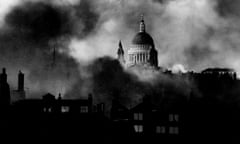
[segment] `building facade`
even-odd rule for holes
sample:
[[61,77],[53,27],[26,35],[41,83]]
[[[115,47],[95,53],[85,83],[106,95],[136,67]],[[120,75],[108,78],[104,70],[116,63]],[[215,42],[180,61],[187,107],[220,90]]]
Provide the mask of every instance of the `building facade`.
[[146,27],[145,22],[143,16],[141,16],[141,18],[139,26],[139,31],[134,37],[131,43],[131,45],[127,52],[127,59],[125,63],[124,57],[124,53],[121,42],[120,41],[118,52],[118,59],[120,62],[125,64],[127,68],[136,67],[154,68],[158,68],[158,53],[155,47],[154,41],[150,34],[149,35],[146,31]]

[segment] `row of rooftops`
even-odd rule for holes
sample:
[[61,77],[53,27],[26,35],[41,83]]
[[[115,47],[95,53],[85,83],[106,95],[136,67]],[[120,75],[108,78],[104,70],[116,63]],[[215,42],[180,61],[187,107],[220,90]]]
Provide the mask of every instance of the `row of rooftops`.
[[[199,72],[191,71],[186,72],[186,74],[192,73],[193,74],[205,74],[203,75],[207,74],[211,74],[215,75],[215,74],[219,75],[217,74],[221,75],[225,74],[232,75],[237,75],[237,73],[234,69],[226,68],[219,68],[215,67],[217,68],[208,68],[203,70]],[[172,73],[172,71],[170,70],[162,70],[166,73]]]

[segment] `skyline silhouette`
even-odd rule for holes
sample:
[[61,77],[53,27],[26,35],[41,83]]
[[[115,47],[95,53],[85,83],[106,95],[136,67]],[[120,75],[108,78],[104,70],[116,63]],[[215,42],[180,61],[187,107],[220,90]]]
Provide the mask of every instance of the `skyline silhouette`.
[[103,143],[108,144],[145,143],[174,143],[239,143],[240,113],[240,40],[240,2],[225,0],[87,0],[23,0],[1,0],[0,5],[0,93],[1,139],[2,143],[20,142],[29,143],[39,142],[44,143]]

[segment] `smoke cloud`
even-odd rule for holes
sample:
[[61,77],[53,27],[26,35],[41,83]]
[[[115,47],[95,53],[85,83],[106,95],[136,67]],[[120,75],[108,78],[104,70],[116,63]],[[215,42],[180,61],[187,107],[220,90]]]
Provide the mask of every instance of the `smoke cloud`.
[[[239,29],[239,2],[230,0],[114,0],[54,0],[50,2],[46,0],[9,0],[1,3],[0,18],[0,66],[6,66],[11,76],[9,80],[11,85],[16,86],[16,78],[15,76],[19,68],[26,73],[26,87],[28,87],[32,95],[39,95],[40,93],[51,92],[55,94],[60,92],[66,94],[67,97],[75,98],[88,93],[99,93],[106,96],[99,96],[99,102],[101,98],[108,99],[112,99],[107,93],[113,93],[112,95],[123,89],[129,82],[129,90],[123,91],[123,104],[131,98],[132,93],[138,98],[139,93],[148,93],[162,88],[159,83],[160,79],[171,86],[176,87],[180,87],[181,81],[187,82],[184,86],[189,87],[188,90],[192,89],[192,82],[187,79],[180,80],[176,86],[173,81],[178,81],[178,78],[173,78],[159,74],[149,74],[138,72],[132,73],[124,69],[114,59],[116,55],[118,40],[122,40],[125,53],[131,45],[131,41],[138,30],[139,15],[143,13],[145,15],[146,29],[152,36],[159,54],[158,58],[160,66],[178,71],[194,70],[199,71],[208,67],[228,67],[240,72],[239,40],[240,36]],[[113,92],[106,90],[111,88]],[[152,82],[156,77],[157,81]],[[184,94],[189,92],[182,91]],[[108,80],[108,74],[111,79]]]
[[132,39],[138,30],[138,23],[140,14],[144,13],[148,32],[152,35],[159,53],[158,59],[161,66],[169,68],[173,67],[177,62],[183,64],[188,69],[199,71],[204,69],[207,67],[226,67],[233,68],[237,71],[239,71],[238,63],[239,59],[238,45],[239,31],[237,26],[239,22],[238,7],[239,3],[227,0],[162,0],[150,0],[146,1],[140,0],[132,0],[128,1],[122,0],[106,0],[99,2],[95,2],[96,11],[101,14],[98,26],[96,33],[82,40],[72,39],[70,45],[71,55],[80,61],[88,61],[100,56],[110,56],[115,57],[116,53],[117,43],[120,38],[123,42],[124,50],[127,51],[131,44]]
[[[8,69],[9,81],[13,90],[16,86],[17,74],[18,70],[22,70],[26,75],[26,88],[28,96],[32,97],[39,96],[47,92],[50,92],[56,95],[60,92],[64,94],[71,86],[75,81],[75,77],[79,76],[79,65],[68,53],[68,46],[69,40],[73,36],[80,39],[89,35],[94,30],[96,22],[98,19],[98,14],[91,11],[90,3],[83,1],[73,5],[71,4],[54,2],[50,3],[46,1],[42,1],[23,1],[20,3],[15,3],[15,6],[9,8],[7,13],[2,20],[4,21],[0,31],[1,57],[0,63],[1,67],[5,67]],[[87,16],[91,16],[91,19],[88,19]]]
[[[154,104],[159,104],[165,100],[169,100],[177,102],[180,99],[188,99],[191,94],[195,95],[200,96],[195,84],[193,80],[189,76],[184,77],[181,75],[170,75],[164,74],[159,71],[152,72],[151,70],[137,71],[129,71],[124,69],[121,65],[118,60],[108,57],[103,57],[95,60],[87,66],[82,68],[86,73],[80,77],[78,81],[68,92],[64,97],[71,98],[86,97],[87,92],[92,94],[96,103],[104,102],[106,105],[108,111],[111,106],[112,100],[117,100],[122,104],[128,107],[133,107],[144,99],[144,97],[148,97]],[[172,106],[170,103],[168,106]]]

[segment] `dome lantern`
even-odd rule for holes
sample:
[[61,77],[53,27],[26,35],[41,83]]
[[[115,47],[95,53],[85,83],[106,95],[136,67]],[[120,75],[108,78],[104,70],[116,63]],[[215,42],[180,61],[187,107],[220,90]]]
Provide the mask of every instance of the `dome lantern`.
[[142,13],[141,17],[140,26],[139,32],[145,32],[145,28],[144,15]]

